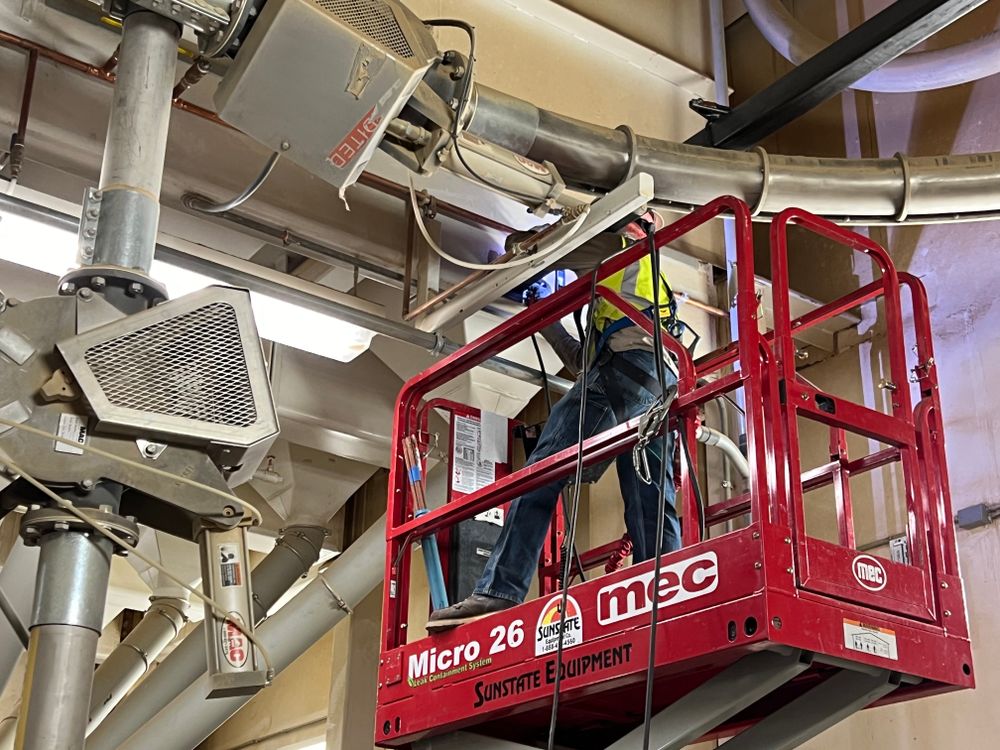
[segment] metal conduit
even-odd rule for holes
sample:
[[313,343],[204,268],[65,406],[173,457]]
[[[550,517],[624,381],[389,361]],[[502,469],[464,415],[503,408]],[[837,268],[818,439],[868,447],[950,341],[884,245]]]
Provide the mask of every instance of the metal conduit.
[[653,175],[657,200],[680,209],[702,205],[723,194],[731,194],[749,203],[757,214],[770,216],[792,204],[843,223],[855,222],[865,224],[930,223],[1000,218],[1000,152],[960,155],[866,159],[843,159],[774,155],[761,150],[744,152],[704,148],[636,135],[633,148],[632,137],[623,130],[610,129],[557,114],[485,86],[477,85],[473,113],[467,129],[470,133],[539,162],[552,161],[565,181],[578,186],[610,191],[629,174],[642,170]]
[[[417,346],[438,355],[445,356],[457,350],[461,346],[436,333],[420,331],[408,325],[373,314],[306,291],[311,283],[298,281],[298,286],[288,286],[276,280],[285,275],[262,267],[252,273],[247,270],[252,264],[245,264],[242,271],[206,258],[157,244],[155,257],[183,268],[212,276],[222,282],[264,293],[303,307],[336,317],[390,338]],[[74,233],[78,230],[78,218],[10,195],[0,194],[0,210]],[[509,360],[495,357],[483,362],[481,366],[492,371],[540,386],[545,382],[540,371]],[[563,378],[548,376],[548,385],[555,393],[566,394],[573,383]],[[316,284],[317,292],[323,289]]]
[[[92,716],[89,736],[86,745],[87,750],[114,750],[207,670],[203,623],[198,625],[156,669],[152,671],[137,689],[125,697],[102,723],[97,715]],[[253,586],[256,619],[260,620],[294,582],[307,571],[318,558],[326,529],[314,526],[294,526],[287,529],[277,541],[275,547],[252,571],[251,580]],[[173,731],[163,734],[160,740],[173,742]]]
[[[347,615],[384,579],[385,521],[384,515],[332,562],[326,570],[276,613],[257,628],[256,635],[271,654],[276,671],[280,673]],[[191,683],[168,705],[120,745],[104,744],[88,745],[88,750],[145,750],[162,749],[179,750],[195,747],[247,703],[251,696],[205,700],[207,674],[203,674]]]
[[[854,84],[851,88],[875,92],[913,92],[931,90],[971,82],[1000,72],[1000,31],[994,31],[979,38],[949,48],[904,54]],[[814,34],[796,20],[779,0],[744,0],[749,15],[755,26],[774,49],[786,59],[797,65],[812,57],[830,43]]]

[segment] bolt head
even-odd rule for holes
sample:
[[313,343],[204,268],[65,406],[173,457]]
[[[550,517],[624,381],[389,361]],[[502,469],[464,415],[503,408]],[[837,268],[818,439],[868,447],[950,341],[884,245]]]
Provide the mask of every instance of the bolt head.
[[792,567],[788,567],[787,569],[786,567],[786,573],[791,574],[794,572]]
[[950,610],[944,610],[943,614],[944,614],[945,617],[950,617],[952,614]]
[[93,293],[91,289],[87,288],[83,288],[79,290],[78,295],[82,300],[88,301],[93,298]]
[[106,279],[103,277],[97,276],[90,279],[90,286],[95,290],[100,290],[106,287]]
[[942,581],[940,585],[941,589],[945,589],[949,588],[949,584],[947,582],[943,581]]
[[755,569],[759,569],[758,570],[762,568],[762,563],[759,561],[758,561],[754,563],[754,565]]
[[137,282],[131,282],[128,287],[128,294],[133,296],[137,296],[142,294],[144,290],[144,286]]
[[92,238],[96,236],[96,228],[90,227],[84,231],[84,235],[89,238]]
[[80,484],[81,488],[87,491],[92,490],[95,486],[94,480],[90,479],[83,479]]
[[58,531],[69,531],[69,524],[65,522],[57,522],[53,524],[53,528]]
[[155,456],[157,452],[157,446],[153,444],[147,444],[144,449],[144,453],[148,456]]
[[280,143],[280,148],[282,151],[286,151],[290,149],[291,145],[289,141],[285,140]]

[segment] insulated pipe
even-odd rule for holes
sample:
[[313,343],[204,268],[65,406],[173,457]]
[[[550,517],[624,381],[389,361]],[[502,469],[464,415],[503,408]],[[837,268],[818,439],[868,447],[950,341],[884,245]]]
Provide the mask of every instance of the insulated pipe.
[[[745,200],[757,213],[774,214],[791,205],[840,221],[855,220],[865,224],[970,220],[1000,217],[1000,153],[878,159],[842,159],[771,155],[760,150],[753,152],[720,150],[636,136],[632,172],[647,171],[654,179],[656,197],[666,204],[685,208],[700,206],[725,193]],[[475,109],[467,128],[470,133],[539,162],[552,161],[565,181],[574,185],[609,190],[619,185],[630,171],[631,136],[624,131],[602,127],[551,112],[484,86],[476,85]]]
[[[26,546],[18,540],[10,552],[0,572],[0,592],[9,608],[0,619],[0,692],[2,692],[14,669],[18,659],[25,649],[22,638],[23,634],[18,632],[22,625],[25,629],[30,623],[35,581],[39,562],[39,548]],[[18,620],[16,625],[9,621],[9,617],[14,617]]]
[[747,460],[733,441],[723,433],[705,425],[699,425],[694,436],[697,441],[708,446],[717,447],[745,480],[750,481],[750,468]]
[[[875,92],[913,92],[931,90],[971,82],[1000,72],[1000,31],[994,31],[977,39],[944,49],[904,54],[855,83],[851,88]],[[786,59],[797,65],[812,57],[830,44],[801,25],[779,0],[744,0],[748,12],[754,24],[772,47]]]
[[[203,622],[197,626],[157,668],[102,721],[95,717],[91,724],[86,750],[114,750],[207,670]],[[260,620],[297,579],[306,573],[318,558],[327,529],[315,526],[291,526],[277,540],[275,547],[251,572],[251,582],[254,594],[255,619]]]
[[122,42],[100,177],[101,207],[92,257],[80,257],[81,264],[115,265],[148,273],[152,263],[158,226],[159,202],[171,108],[171,95],[176,68],[177,44],[181,33],[178,23],[153,12],[140,10],[129,13],[124,20]]
[[[331,563],[329,567],[275,614],[258,627],[255,634],[269,652],[276,672],[280,673],[345,617],[384,579],[385,521],[384,515]],[[247,703],[252,696],[205,699],[208,689],[208,675],[203,673],[174,700],[119,746],[121,750],[183,750],[195,747]]]
[[143,619],[111,653],[95,672],[90,705],[90,726],[95,726],[113,709],[150,668],[159,655],[180,633],[187,619],[188,602],[184,599],[169,597],[153,597]]

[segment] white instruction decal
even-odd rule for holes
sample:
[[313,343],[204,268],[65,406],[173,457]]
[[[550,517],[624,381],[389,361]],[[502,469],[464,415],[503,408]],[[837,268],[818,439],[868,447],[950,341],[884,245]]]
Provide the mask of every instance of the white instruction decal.
[[[81,445],[86,445],[88,441],[88,418],[77,415],[64,413],[59,416],[57,431],[59,437]],[[54,441],[54,450],[59,453],[75,455],[82,455],[85,451],[76,445],[60,441]]]
[[488,523],[502,527],[504,523],[504,509],[501,507],[497,507],[482,512],[474,516],[474,520]]
[[844,619],[843,624],[845,646],[849,649],[873,655],[892,660],[898,660],[897,640],[895,631],[889,629],[866,625],[854,620]]
[[483,459],[482,451],[480,421],[474,418],[454,416],[454,436],[452,470],[452,489],[467,495],[493,483],[495,479],[495,463]]

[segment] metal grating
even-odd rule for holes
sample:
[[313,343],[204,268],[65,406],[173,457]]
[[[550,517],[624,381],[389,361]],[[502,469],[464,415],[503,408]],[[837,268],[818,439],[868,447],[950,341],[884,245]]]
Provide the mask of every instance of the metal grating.
[[216,302],[90,347],[83,356],[111,405],[147,413],[235,427],[249,427],[257,421],[257,413],[236,312],[229,303]]
[[390,6],[380,0],[313,0],[317,6],[337,17],[374,41],[403,58],[413,58],[414,53]]

